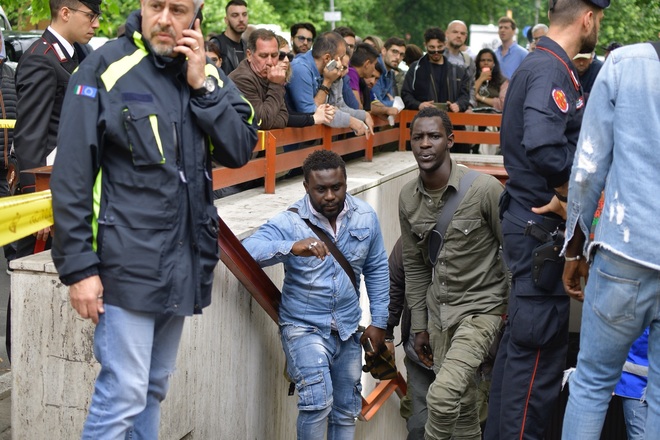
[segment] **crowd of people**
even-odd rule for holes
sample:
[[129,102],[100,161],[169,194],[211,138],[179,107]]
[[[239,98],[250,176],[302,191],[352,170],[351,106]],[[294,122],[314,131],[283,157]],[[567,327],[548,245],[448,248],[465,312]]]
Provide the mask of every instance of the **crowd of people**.
[[[205,37],[200,29],[203,0],[145,0],[127,19],[123,36],[93,52],[87,44],[100,24],[101,0],[50,0],[51,25],[21,58],[15,73],[1,62],[2,119],[16,119],[15,130],[4,129],[0,196],[11,195],[7,173],[10,161],[23,170],[54,163],[51,183],[56,234],[49,228],[5,248],[5,257],[12,260],[50,247],[61,281],[69,287],[71,304],[81,317],[95,322],[94,354],[101,365],[82,438],[157,438],[161,402],[166,396],[185,316],[201,313],[210,303],[213,271],[218,260],[218,222],[210,174],[214,162],[238,168],[249,160],[260,129],[322,125],[350,128],[358,137],[374,135],[374,117],[391,118],[404,108],[418,111],[410,126],[410,146],[420,175],[402,188],[399,200],[400,238],[388,259],[376,211],[347,192],[346,162],[334,152],[314,151],[302,165],[304,196],[242,242],[260,266],[282,264],[286,268],[278,321],[288,372],[298,394],[298,439],[352,439],[361,404],[362,349],[369,359],[402,343],[409,391],[402,404],[410,439],[543,439],[560,392],[566,362],[570,297],[585,302],[577,367],[569,377],[570,395],[563,426],[563,439],[598,439],[612,392],[623,398],[628,439],[660,438],[660,396],[657,360],[660,300],[657,293],[658,262],[655,231],[647,226],[657,215],[657,202],[640,194],[656,186],[654,145],[660,113],[660,46],[608,44],[605,64],[594,56],[600,24],[610,0],[554,0],[548,11],[549,24],[530,28],[528,49],[516,43],[517,24],[510,16],[498,19],[499,46],[472,53],[467,46],[468,26],[459,19],[425,29],[423,49],[398,37],[359,36],[347,25],[320,34],[311,22],[293,23],[288,40],[268,29],[250,29],[248,3],[234,0],[227,2],[224,32]],[[502,154],[509,179],[506,184],[457,164],[450,153],[475,153],[475,146],[456,144],[448,112],[502,112],[501,148],[480,147],[483,154]],[[372,324],[360,328],[360,280],[365,282]],[[17,192],[34,192],[34,180],[23,174]],[[401,340],[396,342],[394,328],[400,325]]]

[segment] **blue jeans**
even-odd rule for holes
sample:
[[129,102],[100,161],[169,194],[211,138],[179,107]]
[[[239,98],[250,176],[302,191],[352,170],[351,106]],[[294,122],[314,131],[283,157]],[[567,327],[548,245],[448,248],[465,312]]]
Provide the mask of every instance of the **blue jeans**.
[[348,340],[342,341],[334,331],[328,339],[324,339],[316,328],[287,325],[281,327],[281,339],[287,362],[287,372],[295,383],[299,398],[298,405],[297,436],[298,440],[324,440],[327,425],[327,440],[350,440],[354,438],[355,422],[361,410],[361,382],[362,350],[359,340],[361,333],[354,333]]
[[132,439],[158,439],[160,417],[160,404],[166,396],[169,378],[174,370],[177,352],[185,317],[169,315],[136,312],[105,304],[105,313],[101,315],[94,335],[94,353],[101,366],[101,370],[97,378],[90,408],[84,427],[82,438],[111,440]]
[[623,410],[628,440],[645,440],[645,429],[648,407],[647,401],[636,398],[630,398],[622,397]]
[[564,418],[562,440],[598,440],[612,393],[620,377],[623,365],[632,344],[643,332],[646,327],[650,325],[648,387],[646,391],[648,410],[646,425],[646,439],[660,439],[660,393],[658,389],[660,371],[658,363],[660,355],[660,338],[656,337],[660,329],[660,272],[640,265],[600,248],[597,252],[589,273],[589,278],[586,288],[582,318],[580,348],[576,370],[569,379],[570,395]]

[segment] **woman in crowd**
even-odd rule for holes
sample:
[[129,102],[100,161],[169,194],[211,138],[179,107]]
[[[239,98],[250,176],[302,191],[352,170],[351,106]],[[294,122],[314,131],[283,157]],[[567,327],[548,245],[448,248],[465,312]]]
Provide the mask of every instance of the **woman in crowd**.
[[[509,82],[507,78],[501,72],[499,62],[494,52],[491,49],[485,48],[478,52],[475,61],[476,66],[475,91],[476,109],[488,110],[487,109],[501,112],[503,108],[505,97]],[[473,146],[482,154],[500,154],[500,150],[499,145],[482,144]],[[487,129],[497,131],[497,128],[489,128]],[[480,131],[485,129],[481,126]]]
[[491,107],[498,111],[502,111],[506,93],[509,84],[508,80],[501,72],[500,66],[494,51],[484,47],[477,55],[475,61],[476,65],[475,94],[475,98],[477,102],[477,108],[486,107]]
[[204,43],[206,55],[216,67],[221,68],[222,62],[222,57],[220,49],[213,41],[207,41]]

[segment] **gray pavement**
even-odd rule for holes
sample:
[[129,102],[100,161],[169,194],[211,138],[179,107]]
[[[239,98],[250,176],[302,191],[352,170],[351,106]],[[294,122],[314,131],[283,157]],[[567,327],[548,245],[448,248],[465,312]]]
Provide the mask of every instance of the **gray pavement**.
[[7,306],[10,288],[10,277],[7,273],[7,264],[4,255],[0,255],[0,440],[11,440],[11,381],[10,366],[7,357],[5,345]]

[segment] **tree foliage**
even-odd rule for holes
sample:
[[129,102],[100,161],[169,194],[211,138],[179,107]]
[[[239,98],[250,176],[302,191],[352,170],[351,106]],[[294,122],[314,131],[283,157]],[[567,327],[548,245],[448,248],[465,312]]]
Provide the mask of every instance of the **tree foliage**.
[[[469,24],[495,24],[499,18],[509,11],[521,30],[526,26],[534,25],[537,21],[547,23],[547,0],[465,0],[458,2],[431,0],[335,0],[335,10],[341,11],[343,20],[336,25],[351,26],[358,35],[376,34],[383,37],[411,35],[411,42],[421,45],[423,32],[427,27],[436,26],[444,29],[449,21],[459,19]],[[660,28],[660,0],[612,0],[612,6],[605,11],[605,17],[602,23],[599,41],[602,46],[613,40],[626,44],[657,39]],[[319,31],[330,30],[330,24],[323,20],[323,13],[329,10],[330,0],[248,0],[251,24],[279,24],[285,32],[291,24],[302,21],[312,22]],[[35,0],[29,3],[22,0],[5,0],[2,4],[12,24],[21,30],[28,22],[35,23],[49,18],[48,0]],[[102,8],[104,13],[98,35],[112,37],[130,11],[139,8],[139,0],[104,0]],[[205,32],[220,32],[224,30],[225,1],[206,1],[204,8],[205,20],[203,26]],[[517,40],[524,41],[524,36],[520,33]]]

